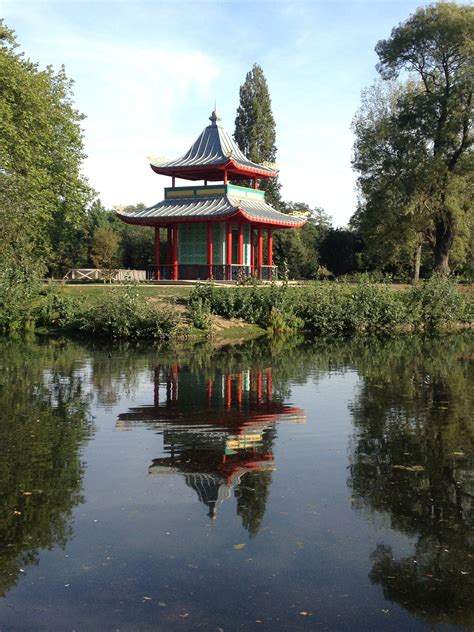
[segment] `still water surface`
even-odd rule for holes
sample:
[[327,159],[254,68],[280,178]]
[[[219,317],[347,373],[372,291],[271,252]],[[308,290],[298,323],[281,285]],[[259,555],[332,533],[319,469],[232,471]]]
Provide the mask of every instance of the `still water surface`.
[[136,346],[88,347],[72,342],[0,342],[0,631],[26,630],[177,630],[453,630],[474,628],[474,395],[474,337],[470,334],[434,339],[409,338],[387,341],[273,344],[254,342],[241,347],[171,352]]

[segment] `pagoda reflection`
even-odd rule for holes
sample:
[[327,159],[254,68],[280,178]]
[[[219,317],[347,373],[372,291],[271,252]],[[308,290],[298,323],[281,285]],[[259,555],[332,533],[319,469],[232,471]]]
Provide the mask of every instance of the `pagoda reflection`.
[[244,525],[252,535],[257,532],[264,514],[272,473],[275,468],[273,453],[277,422],[305,423],[306,417],[301,409],[285,404],[282,397],[273,390],[272,368],[215,371],[212,375],[198,373],[175,364],[156,367],[154,371],[154,405],[132,408],[118,417],[117,429],[126,430],[138,425],[146,425],[162,434],[164,456],[154,459],[149,468],[150,475],[158,476],[182,474],[187,485],[195,491],[199,500],[207,507],[209,517],[215,520],[220,505],[234,494],[237,500],[237,512],[242,518]]

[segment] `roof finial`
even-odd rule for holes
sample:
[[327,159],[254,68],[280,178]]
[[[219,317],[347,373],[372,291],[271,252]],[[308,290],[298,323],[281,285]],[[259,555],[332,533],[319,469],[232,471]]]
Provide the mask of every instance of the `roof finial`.
[[212,126],[217,126],[217,121],[218,123],[221,119],[217,111],[217,110],[216,99],[214,109],[209,118],[212,124]]

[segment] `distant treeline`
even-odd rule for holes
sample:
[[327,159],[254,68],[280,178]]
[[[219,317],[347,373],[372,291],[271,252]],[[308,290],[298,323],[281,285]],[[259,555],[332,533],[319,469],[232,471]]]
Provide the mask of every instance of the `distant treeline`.
[[[337,278],[344,275],[356,279],[360,274],[371,273],[372,280],[391,278],[395,281],[410,281],[413,277],[413,260],[408,250],[400,254],[400,258],[383,263],[378,255],[366,246],[363,235],[356,227],[336,228],[332,226],[331,219],[322,208],[311,209],[306,203],[281,202],[279,206],[283,212],[305,214],[309,219],[302,229],[274,231],[274,261],[281,277],[286,276],[290,279],[312,280]],[[78,235],[65,266],[53,271],[58,275],[64,274],[70,267],[81,267],[145,269],[154,264],[154,232],[152,228],[125,224],[119,220],[114,210],[107,210],[96,200],[85,217],[82,231]],[[471,280],[474,276],[474,254],[464,257],[456,265],[455,252],[452,258],[454,273],[462,280]],[[432,270],[432,254],[428,248],[423,248],[420,255],[421,277],[428,277]],[[146,208],[143,203],[119,208],[129,210]],[[166,257],[166,244],[162,243],[161,256]]]

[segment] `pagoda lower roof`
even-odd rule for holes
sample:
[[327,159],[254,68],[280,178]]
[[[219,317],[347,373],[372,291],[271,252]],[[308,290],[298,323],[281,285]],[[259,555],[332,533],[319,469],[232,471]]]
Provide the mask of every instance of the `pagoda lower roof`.
[[258,223],[280,228],[301,227],[307,220],[279,212],[266,203],[263,199],[241,199],[227,195],[216,197],[195,197],[172,199],[167,199],[146,209],[133,211],[117,211],[118,216],[126,223],[152,226],[156,226],[179,222],[219,221],[242,218],[252,223]]

